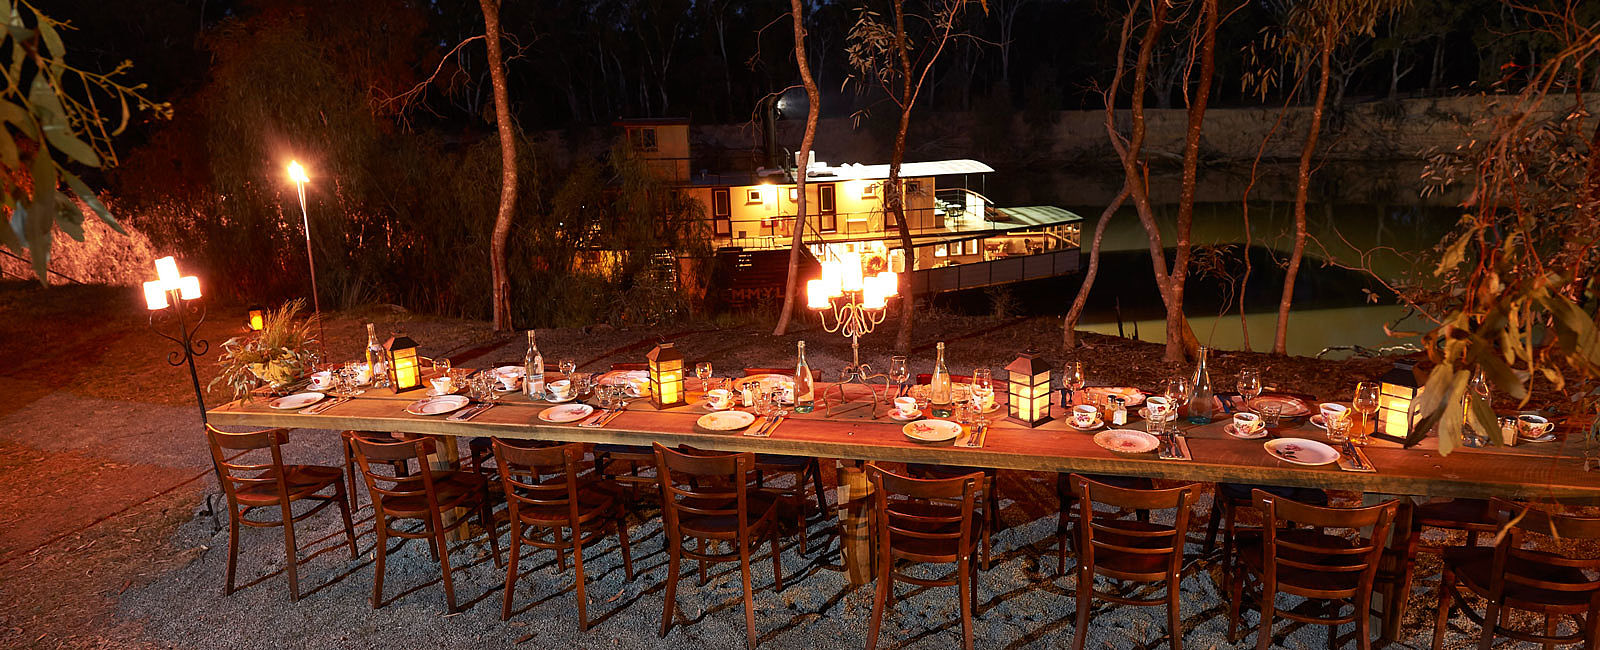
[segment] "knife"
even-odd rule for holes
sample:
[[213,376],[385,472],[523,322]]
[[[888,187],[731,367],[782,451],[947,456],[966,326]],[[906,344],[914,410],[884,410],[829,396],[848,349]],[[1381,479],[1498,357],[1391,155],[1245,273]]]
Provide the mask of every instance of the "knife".
[[1347,439],[1344,444],[1346,450],[1353,466],[1357,469],[1365,469],[1366,465],[1362,461],[1358,452],[1354,445]]
[[353,399],[352,397],[341,397],[330,401],[308,407],[299,411],[300,414],[313,415],[319,414],[333,407]]
[[744,435],[751,437],[762,437],[764,431],[776,420],[776,415],[770,415],[765,418],[753,429],[747,431]]
[[451,416],[447,419],[453,421],[469,421],[496,405],[492,403],[482,403],[472,408]]

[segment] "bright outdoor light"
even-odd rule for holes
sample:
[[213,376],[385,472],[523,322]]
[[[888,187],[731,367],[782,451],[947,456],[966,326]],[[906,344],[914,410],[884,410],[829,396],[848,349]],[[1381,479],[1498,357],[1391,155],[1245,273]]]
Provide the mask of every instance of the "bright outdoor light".
[[259,331],[264,328],[266,315],[266,308],[259,306],[252,306],[248,311],[247,327],[252,331]]
[[391,385],[396,393],[404,392],[421,387],[421,370],[418,357],[418,343],[406,336],[403,335],[391,338],[383,345],[389,357],[388,372]]
[[1031,350],[1021,354],[1005,368],[1008,372],[1008,419],[1032,428],[1051,420],[1050,409],[1050,390],[1051,374],[1049,366]]
[[824,309],[829,306],[829,297],[821,279],[813,279],[808,281],[806,286],[807,304],[807,308],[815,310]]
[[1420,392],[1420,384],[1415,376],[1414,364],[1406,362],[1396,362],[1393,368],[1380,378],[1379,411],[1375,431],[1402,438],[1408,437],[1417,420],[1416,402]]
[[156,310],[165,309],[169,304],[167,298],[165,284],[159,280],[154,281],[149,281],[144,283],[144,291],[148,309],[153,311]]
[[158,280],[144,282],[144,289],[147,308],[153,311],[167,308],[173,299],[187,301],[199,299],[202,295],[199,280],[197,276],[182,276],[178,268],[174,257],[169,256],[155,260]]
[[168,256],[155,260],[155,264],[157,271],[158,281],[164,284],[172,285],[178,282],[180,276],[174,256]]
[[652,403],[658,408],[677,406],[685,403],[684,387],[683,354],[674,347],[672,343],[661,343],[647,354],[648,372]]
[[302,184],[309,182],[309,178],[303,166],[297,161],[291,161],[288,166],[288,173],[290,177],[294,182]]

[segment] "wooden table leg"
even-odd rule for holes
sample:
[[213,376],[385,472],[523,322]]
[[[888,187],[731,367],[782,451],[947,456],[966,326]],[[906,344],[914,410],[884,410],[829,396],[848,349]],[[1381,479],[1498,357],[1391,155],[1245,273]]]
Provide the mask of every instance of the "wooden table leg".
[[[451,470],[455,469],[459,460],[459,452],[457,448],[456,438],[452,436],[435,436],[435,445],[436,453],[429,457],[429,468],[435,470]],[[465,508],[455,508],[441,514],[441,521],[444,526],[450,526],[469,514]],[[456,541],[464,541],[471,538],[467,525],[455,528],[452,539]]]
[[1413,572],[1409,564],[1412,521],[1414,514],[1414,501],[1408,497],[1400,497],[1400,503],[1388,543],[1389,551],[1394,559],[1393,573],[1396,582],[1392,587],[1393,598],[1383,598],[1381,605],[1382,618],[1380,628],[1380,640],[1396,642],[1401,638],[1405,605],[1411,593]]
[[872,581],[875,556],[870,524],[871,506],[871,487],[862,468],[851,461],[840,461],[837,471],[840,526],[841,530],[841,554],[851,585],[861,585]]

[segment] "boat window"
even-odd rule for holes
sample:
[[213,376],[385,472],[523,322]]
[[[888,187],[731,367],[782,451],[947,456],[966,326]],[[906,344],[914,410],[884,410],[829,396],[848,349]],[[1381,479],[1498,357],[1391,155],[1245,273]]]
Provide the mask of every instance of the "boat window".
[[712,197],[713,219],[716,236],[728,236],[731,230],[730,221],[731,211],[730,192],[728,188],[712,189]]
[[641,152],[656,152],[658,149],[656,135],[656,131],[654,127],[640,127],[630,130],[631,142],[635,150]]

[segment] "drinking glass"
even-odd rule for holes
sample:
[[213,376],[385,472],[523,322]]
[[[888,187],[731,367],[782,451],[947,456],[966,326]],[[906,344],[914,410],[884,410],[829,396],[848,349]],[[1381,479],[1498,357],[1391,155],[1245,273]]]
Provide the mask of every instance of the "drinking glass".
[[1067,365],[1063,379],[1063,387],[1069,391],[1067,398],[1067,403],[1063,405],[1068,407],[1075,402],[1077,394],[1087,385],[1082,362],[1072,362]]
[[930,403],[930,398],[928,392],[928,387],[924,385],[918,385],[910,387],[909,394],[916,402],[916,409],[921,412],[925,413],[929,413]]
[[1163,394],[1171,403],[1174,411],[1184,406],[1187,402],[1190,385],[1187,379],[1180,376],[1174,376],[1165,381],[1163,387]]
[[568,358],[559,360],[558,365],[559,370],[565,378],[570,379],[576,368],[575,360]]
[[1327,421],[1327,436],[1330,442],[1337,444],[1342,444],[1348,439],[1348,435],[1352,422],[1348,414],[1342,414],[1337,417],[1332,418]]
[[573,394],[577,399],[589,394],[593,386],[593,373],[576,373],[571,377]]
[[905,389],[905,382],[909,379],[910,375],[907,356],[892,356],[889,367],[888,376],[895,384],[901,388],[900,394],[903,394]]
[[350,395],[357,395],[364,394],[365,390],[360,388],[360,383],[359,379],[361,374],[361,363],[352,361],[344,365],[343,373],[347,375],[350,381],[351,388]]
[[1350,440],[1353,444],[1362,445],[1367,444],[1369,435],[1374,432],[1376,423],[1375,416],[1379,406],[1379,384],[1375,382],[1360,382],[1357,387],[1355,396],[1352,402],[1353,407],[1362,414],[1362,418],[1358,427],[1353,428],[1350,433]]
[[1246,368],[1240,371],[1237,380],[1236,387],[1237,391],[1245,401],[1247,403],[1260,395],[1262,391],[1262,385],[1258,369]]
[[702,391],[708,390],[706,385],[708,380],[713,376],[713,367],[711,362],[698,362],[695,367],[695,376],[700,379]]
[[1280,404],[1265,404],[1260,407],[1258,413],[1261,417],[1264,428],[1270,431],[1276,429],[1280,426],[1282,407]]
[[973,374],[971,388],[973,401],[980,413],[986,408],[992,398],[994,391],[992,372],[989,368],[976,368]]
[[437,357],[432,360],[432,368],[436,375],[441,376],[449,375],[452,368],[452,363],[448,358],[442,357]]
[[598,398],[601,410],[609,410],[613,408],[616,400],[617,387],[613,385],[601,385],[597,387]]

